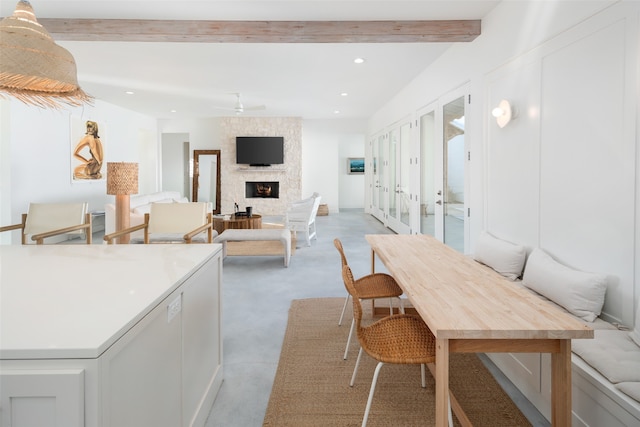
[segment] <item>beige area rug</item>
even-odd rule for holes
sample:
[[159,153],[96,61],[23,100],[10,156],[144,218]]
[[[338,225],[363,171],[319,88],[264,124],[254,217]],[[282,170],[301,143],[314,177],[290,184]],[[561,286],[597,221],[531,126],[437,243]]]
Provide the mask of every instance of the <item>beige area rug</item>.
[[[337,325],[344,299],[340,298],[293,300],[289,313],[289,319],[281,354],[263,426],[273,427],[336,426],[360,426],[364,411],[376,362],[365,354],[362,358],[355,385],[352,389],[349,384],[359,347],[353,342],[347,361],[342,359],[350,322],[345,321],[341,327]],[[411,365],[388,365],[381,369],[367,426],[433,426],[435,421],[434,378],[427,372],[427,387],[423,389],[420,384],[420,367]],[[497,383],[475,354],[452,354],[450,360],[450,387],[468,417],[474,426],[527,426],[531,425]],[[454,425],[460,426],[454,415]],[[344,314],[348,320],[352,314]]]
[[[227,242],[227,256],[271,256],[284,255],[284,249],[282,244],[278,241],[248,241],[244,242]],[[262,222],[262,228],[283,228],[283,224],[269,223]],[[292,234],[291,245],[291,255],[295,255],[296,245],[296,240]]]

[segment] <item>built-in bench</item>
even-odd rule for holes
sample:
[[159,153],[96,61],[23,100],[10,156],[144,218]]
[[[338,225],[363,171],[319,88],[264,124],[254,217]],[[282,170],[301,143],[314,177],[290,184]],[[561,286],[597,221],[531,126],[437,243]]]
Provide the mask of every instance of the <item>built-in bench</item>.
[[[496,238],[487,233],[482,233],[476,246],[475,260],[485,265],[489,269],[513,280],[515,286],[521,286],[586,324],[595,330],[594,339],[572,340],[573,402],[574,425],[596,425],[619,426],[640,425],[640,306],[636,313],[635,328],[632,332],[623,326],[609,323],[599,317],[604,300],[607,284],[606,276],[574,270],[559,263],[539,248],[535,248],[527,258],[525,247]],[[546,365],[550,361],[542,356],[533,359],[527,355],[488,355],[500,368],[543,413],[549,413],[548,400],[550,389],[544,378],[548,373]]]
[[288,268],[291,255],[291,230],[284,228],[286,229],[228,229],[219,235],[214,239],[214,243],[223,243],[223,256],[226,257],[227,253],[227,248],[226,243],[232,241],[232,242],[255,241],[279,241],[283,244],[284,254],[284,266]]

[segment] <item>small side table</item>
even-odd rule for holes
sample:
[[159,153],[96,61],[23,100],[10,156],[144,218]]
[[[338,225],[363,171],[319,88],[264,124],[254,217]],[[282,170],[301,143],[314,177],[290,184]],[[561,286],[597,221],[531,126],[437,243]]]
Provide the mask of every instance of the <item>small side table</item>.
[[261,215],[254,214],[250,217],[244,216],[235,216],[235,214],[231,214],[229,219],[226,219],[218,217],[213,217],[213,226],[216,231],[220,234],[227,229],[258,229],[262,228],[262,224]]

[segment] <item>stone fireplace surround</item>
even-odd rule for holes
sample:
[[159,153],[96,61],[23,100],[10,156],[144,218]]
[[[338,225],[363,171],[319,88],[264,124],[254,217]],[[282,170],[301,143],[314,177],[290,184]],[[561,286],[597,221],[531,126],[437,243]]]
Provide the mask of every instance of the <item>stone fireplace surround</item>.
[[[221,151],[221,213],[234,213],[234,203],[238,204],[242,212],[247,206],[251,206],[255,214],[276,216],[283,215],[289,203],[302,198],[301,178],[302,124],[302,118],[292,117],[226,117],[221,119],[220,133]],[[235,143],[236,136],[284,136],[284,164],[264,167],[251,167],[247,165],[236,164],[235,159],[236,154]],[[279,182],[279,198],[266,197],[246,198],[246,182]]]

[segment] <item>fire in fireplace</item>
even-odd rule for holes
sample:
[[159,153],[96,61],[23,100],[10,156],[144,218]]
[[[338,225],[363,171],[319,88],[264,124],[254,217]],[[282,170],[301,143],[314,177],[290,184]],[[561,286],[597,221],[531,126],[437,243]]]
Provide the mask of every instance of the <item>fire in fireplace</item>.
[[279,182],[245,182],[245,194],[246,198],[279,198]]

